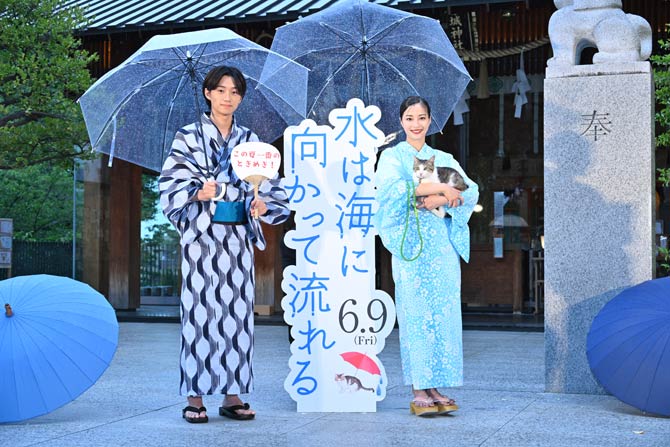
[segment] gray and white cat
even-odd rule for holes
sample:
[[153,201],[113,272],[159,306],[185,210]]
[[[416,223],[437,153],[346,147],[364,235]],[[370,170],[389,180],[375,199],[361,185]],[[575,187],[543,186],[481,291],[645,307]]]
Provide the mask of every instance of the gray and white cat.
[[374,392],[374,388],[368,388],[363,386],[361,381],[357,377],[341,374],[343,373],[335,373],[335,382],[340,386],[340,392],[356,392],[362,390],[370,391]]
[[[413,173],[414,179],[419,182],[436,183],[445,183],[460,191],[465,191],[468,187],[460,173],[453,168],[445,167],[435,167],[435,155],[429,159],[423,160],[417,157],[414,158]],[[430,211],[440,218],[444,218],[446,214],[444,205]],[[419,201],[424,199],[416,199]]]

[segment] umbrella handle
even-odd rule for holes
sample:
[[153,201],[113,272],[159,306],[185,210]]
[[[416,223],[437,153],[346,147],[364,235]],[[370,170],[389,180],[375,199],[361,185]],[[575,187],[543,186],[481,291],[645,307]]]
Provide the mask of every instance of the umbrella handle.
[[[259,196],[259,185],[256,183],[254,183],[254,196],[255,200],[258,200]],[[258,210],[254,210],[254,216],[252,216],[256,219],[258,219]]]
[[13,316],[13,312],[10,304],[6,303],[5,306],[5,311],[6,317],[11,317]]
[[[217,192],[218,192],[220,188],[220,192],[212,199],[210,200],[215,201],[221,201],[225,195],[227,187],[227,183],[219,183],[217,182]],[[208,181],[216,181],[214,178],[208,178]]]

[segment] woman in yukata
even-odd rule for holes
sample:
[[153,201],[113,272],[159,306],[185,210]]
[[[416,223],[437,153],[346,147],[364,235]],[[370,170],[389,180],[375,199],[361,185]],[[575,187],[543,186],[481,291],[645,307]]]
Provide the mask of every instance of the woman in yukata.
[[[381,152],[376,173],[376,199],[380,205],[375,217],[375,225],[384,245],[391,253],[404,382],[412,387],[414,397],[410,404],[410,413],[422,416],[447,413],[459,409],[454,400],[440,393],[437,388],[461,386],[463,379],[460,256],[467,262],[469,258],[469,229],[467,223],[478,198],[478,186],[466,176],[460,166],[450,154],[434,149],[426,144],[426,135],[431,122],[430,107],[424,98],[413,96],[404,100],[400,108],[401,124],[407,140]],[[428,183],[415,180],[413,174],[415,160],[430,160],[434,155],[434,166],[453,168],[462,176],[468,187],[463,193],[445,183]],[[446,215],[443,219],[430,211],[440,207],[446,208]]]
[[271,225],[283,222],[289,217],[288,200],[278,176],[262,183],[258,200],[254,200],[253,187],[236,177],[230,162],[230,151],[240,143],[259,140],[255,133],[237,123],[233,115],[243,99],[246,89],[246,82],[241,72],[234,67],[220,66],[212,69],[203,80],[202,92],[212,112],[202,114],[199,122],[188,125],[177,132],[169,155],[164,163],[159,181],[160,201],[163,212],[179,232],[182,254],[181,321],[182,325],[180,362],[181,374],[180,394],[187,396],[188,406],[183,409],[183,417],[190,423],[207,423],[208,417],[202,399],[203,395],[224,394],[220,415],[239,420],[253,419],[256,413],[237,395],[251,392],[253,387],[253,370],[252,365],[254,334],[253,306],[254,298],[254,245],[262,250],[266,246],[259,220]]

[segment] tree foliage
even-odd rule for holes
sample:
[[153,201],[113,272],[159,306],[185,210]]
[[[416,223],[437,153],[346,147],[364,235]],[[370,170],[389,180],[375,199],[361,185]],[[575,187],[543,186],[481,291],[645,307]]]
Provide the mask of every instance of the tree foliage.
[[[657,149],[669,150],[670,146],[670,42],[663,40],[659,41],[660,50],[659,54],[652,55],[651,59],[654,69],[655,97],[658,108],[655,118],[657,123],[662,130],[656,136]],[[657,168],[658,178],[666,187],[670,182],[670,167]]]
[[[0,171],[0,218],[12,218],[14,222],[14,238],[19,240],[38,241],[72,241],[73,221],[73,175],[72,168],[50,167],[44,164],[20,169]],[[141,218],[144,221],[153,221],[156,217],[158,196],[156,176],[144,174],[143,179]],[[153,233],[150,242],[167,243],[178,242],[178,235],[171,225],[154,225],[150,229]],[[83,198],[80,186],[77,190],[77,206],[81,206]]]
[[0,0],[0,170],[19,168],[47,162],[71,167],[73,157],[85,158],[91,156],[79,149],[88,140],[80,109],[75,100],[91,85],[92,80],[86,66],[97,57],[82,49],[73,31],[86,22],[80,9],[59,9],[60,0]]
[[142,192],[141,215],[141,221],[148,221],[155,218],[157,211],[157,204],[159,199],[158,184],[158,179],[156,176],[148,174],[142,174]]
[[[654,68],[655,97],[657,108],[655,119],[657,124],[656,128],[661,130],[657,132],[656,143],[656,150],[670,150],[670,41],[660,40],[659,45],[660,49],[659,53],[651,56],[651,60]],[[670,269],[670,251],[666,248],[658,246],[658,254],[661,261],[657,268],[657,272],[659,276],[666,276]],[[670,186],[670,166],[665,166],[657,169],[657,179],[662,185],[666,187]]]
[[654,76],[656,101],[660,108],[656,113],[656,120],[665,130],[657,135],[657,146],[666,147],[670,147],[670,56],[670,41],[659,40],[659,45],[661,50],[660,54],[651,55],[651,60],[654,67]]
[[32,166],[21,169],[0,171],[0,183],[2,190],[0,197],[0,218],[13,218],[14,238],[19,240],[38,241],[71,241],[73,224],[72,217],[73,185],[72,172],[59,167]]
[[143,241],[146,242],[158,245],[164,245],[178,247],[180,239],[177,231],[170,223],[160,223],[159,224],[155,224],[149,227],[150,236]]

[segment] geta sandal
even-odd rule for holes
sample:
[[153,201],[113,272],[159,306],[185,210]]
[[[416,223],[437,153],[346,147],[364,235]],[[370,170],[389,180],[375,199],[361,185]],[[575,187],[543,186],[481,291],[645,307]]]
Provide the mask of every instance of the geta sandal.
[[410,413],[419,416],[423,417],[430,416],[434,415],[438,413],[438,408],[432,400],[419,399],[415,399],[410,402]]
[[208,416],[200,417],[201,416],[194,417],[190,416],[186,416],[186,412],[190,412],[197,413],[205,412],[208,410],[203,406],[199,408],[191,406],[186,406],[182,411],[183,418],[190,423],[204,423],[208,422]]
[[255,418],[255,414],[241,414],[236,411],[243,410],[248,410],[250,407],[248,403],[244,403],[243,405],[237,405],[225,406],[219,407],[219,414],[222,416],[237,420],[250,420]]

